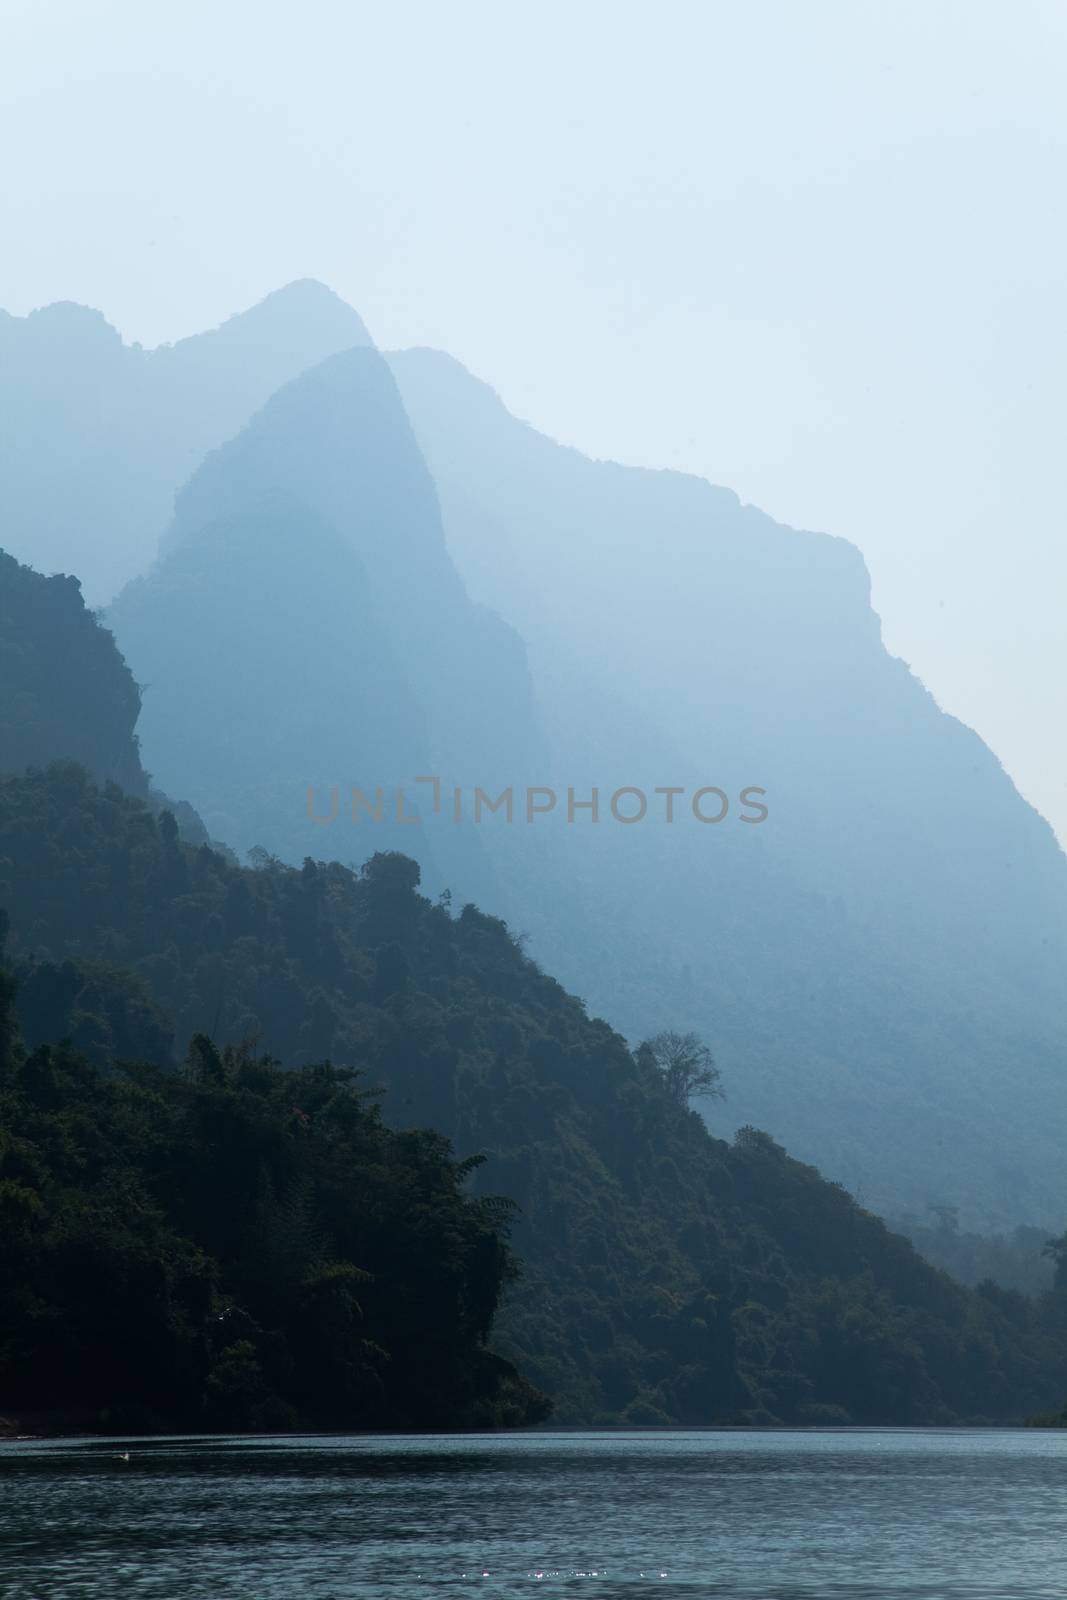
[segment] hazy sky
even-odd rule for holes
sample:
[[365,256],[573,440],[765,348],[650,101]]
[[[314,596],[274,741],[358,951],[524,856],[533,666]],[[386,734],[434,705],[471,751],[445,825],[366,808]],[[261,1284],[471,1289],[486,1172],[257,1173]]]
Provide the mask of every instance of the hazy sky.
[[1067,419],[1067,7],[1058,0],[878,0],[701,0],[382,3],[5,0],[0,18],[0,304],[17,314],[59,297],[98,305],[128,338],[152,344],[208,327],[295,276],[321,277],[358,308],[381,346],[441,345],[495,385],[511,408],[561,440],[630,462],[684,467],[728,485],[785,521],[849,536],[866,553],[889,647],[910,661],[944,706],[981,731],[1027,795],[1067,837],[1067,546],[1061,464]]

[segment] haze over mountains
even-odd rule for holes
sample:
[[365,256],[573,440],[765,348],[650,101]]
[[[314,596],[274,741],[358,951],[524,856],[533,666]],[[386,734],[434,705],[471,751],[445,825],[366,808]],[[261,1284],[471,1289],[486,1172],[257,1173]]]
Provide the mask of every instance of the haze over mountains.
[[296,281],[212,331],[152,350],[127,345],[98,311],[71,303],[56,303],[17,319],[0,310],[0,511],[3,548],[44,572],[76,573],[91,605],[104,604],[153,557],[157,536],[170,520],[175,490],[193,473],[205,453],[238,431],[251,414],[287,379],[336,351],[371,342],[359,315],[320,283]]
[[[506,916],[547,969],[633,1039],[664,1025],[699,1029],[715,1046],[729,1094],[719,1124],[757,1123],[881,1210],[953,1203],[979,1223],[1059,1222],[1067,1049],[1067,859],[978,737],[942,713],[904,665],[884,652],[860,554],[844,541],[784,528],[701,480],[593,462],[533,432],[447,355],[413,350],[384,360],[371,350],[358,317],[318,285],[294,285],[218,330],[163,352],[128,351],[95,313],[56,307],[6,331],[5,417],[34,373],[33,402],[9,439],[3,510],[6,546],[41,569],[69,566],[99,599],[158,560],[114,605],[108,618],[145,694],[139,726],[147,769],[170,791],[194,801],[212,833],[236,848],[356,859],[400,837],[387,825],[314,825],[304,812],[307,784],[388,788],[424,773],[492,793],[533,783],[607,798],[616,787],[719,786],[733,803],[722,824],[666,823],[658,809],[637,827],[556,812],[533,823],[404,827],[400,847],[422,860],[429,883]],[[736,798],[747,785],[766,790],[767,822],[745,827]]]
[[[130,584],[107,615],[140,682],[148,683],[140,732],[146,765],[164,786],[173,776],[216,834],[242,852],[258,845],[289,859],[339,849],[355,854],[391,843],[407,847],[413,824],[397,819],[396,789],[409,786],[401,810],[411,813],[414,778],[476,771],[480,751],[490,748],[510,772],[535,767],[539,744],[522,642],[493,612],[471,602],[445,548],[436,495],[386,362],[370,348],[336,354],[281,389],[237,437],[210,455],[177,498],[175,518],[151,574]],[[477,838],[446,823],[419,852],[470,898],[493,898]],[[346,820],[354,785],[374,804],[380,788],[385,815],[370,837],[319,833],[309,824],[304,796],[313,785],[324,815],[331,785],[341,788]],[[418,826],[424,839],[433,812]]]
[[[1017,1417],[1056,1403],[1066,1381],[1064,1272],[1040,1299],[953,1283],[845,1193],[751,1127],[729,1144],[711,1135],[651,1046],[634,1050],[525,956],[503,923],[468,905],[459,914],[418,894],[418,865],[400,853],[374,854],[358,874],[336,863],[238,865],[228,852],[182,842],[175,819],[66,762],[0,774],[0,1107],[4,1222],[0,1235],[0,1414],[21,1418],[39,1407],[55,1426],[106,1431],[514,1425],[544,1417],[549,1396],[562,1422],[611,1425],[772,1422],[916,1424]],[[108,633],[81,608],[73,582],[42,577],[6,558],[0,565],[0,644],[13,639],[11,595],[22,598],[57,663],[50,697],[27,696],[24,656],[0,682],[0,722],[16,743],[27,731],[59,748],[70,738],[63,691],[79,686],[82,760],[99,773],[113,764],[115,697],[136,704],[137,690]]]
[[[512,418],[489,388],[439,352],[409,351],[389,358],[440,493],[449,546],[474,596],[497,609],[523,633],[554,744],[554,774],[604,781],[766,786],[772,814],[757,836],[728,824],[664,851],[651,829],[607,837],[619,856],[583,897],[585,940],[569,941],[560,899],[523,904],[535,949],[552,948],[565,979],[628,1032],[672,1017],[706,1032],[719,1046],[729,1089],[728,1120],[766,1125],[880,1206],[947,1195],[992,1217],[1054,1205],[1067,1054],[1067,856],[976,734],[942,712],[906,666],[885,652],[862,558],[846,541],[786,528],[699,479],[590,461]],[[1057,1106],[1044,1154],[1036,1160],[1034,1105]],[[1031,1158],[1011,1171],[996,1147],[1004,1130]],[[622,897],[640,904],[640,919],[623,916]],[[611,728],[599,746],[585,730]],[[520,880],[506,914],[518,911]]]

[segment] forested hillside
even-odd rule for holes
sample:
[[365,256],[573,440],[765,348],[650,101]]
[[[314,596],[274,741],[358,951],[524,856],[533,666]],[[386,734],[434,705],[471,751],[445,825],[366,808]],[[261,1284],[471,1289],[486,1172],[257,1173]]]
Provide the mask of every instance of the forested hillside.
[[1036,1304],[1000,1291],[968,1292],[931,1267],[841,1190],[792,1160],[765,1134],[743,1129],[731,1146],[711,1136],[698,1116],[670,1094],[657,1069],[527,959],[504,925],[468,906],[458,915],[419,896],[415,863],[395,854],[374,857],[361,872],[309,860],[301,871],[268,860],[243,870],[212,849],[181,844],[173,823],[68,765],[0,781],[0,903],[10,910],[9,959],[26,985],[41,966],[105,959],[129,969],[174,1020],[178,1040],[201,1032],[254,1058],[268,1053],[299,1070],[327,1057],[383,1089],[386,1122],[400,1127],[434,1127],[453,1141],[458,1157],[485,1153],[478,1191],[510,1195],[521,1208],[513,1243],[523,1267],[496,1324],[494,1346],[555,1400],[560,1419],[699,1422],[757,1419],[905,1422],[1015,1416],[1057,1404],[1067,1385],[1059,1298]]
[[135,726],[142,706],[138,690],[110,635],[85,607],[77,578],[63,575],[45,577],[0,549],[0,771],[13,771],[65,758],[81,762],[98,781],[115,781],[132,794],[147,794],[147,782],[141,766]]
[[207,831],[187,799],[172,800],[153,785],[143,767],[136,725],[141,711],[141,692],[109,632],[85,604],[78,578],[60,573],[47,577],[0,549],[0,774],[65,759],[81,763],[98,782],[114,782],[129,793],[146,799],[153,811],[172,810],[183,838],[198,843],[208,841]]
[[350,1073],[322,1063],[289,1073],[252,1049],[220,1053],[200,1035],[179,1072],[126,1063],[101,1076],[67,1044],[25,1051],[12,1024],[12,984],[0,968],[0,1414],[34,1426],[120,1431],[370,1426],[381,1428],[490,1426],[534,1422],[548,1413],[548,1403],[485,1345],[499,1293],[513,1266],[504,1236],[508,1207],[465,1194],[468,1173],[434,1132],[391,1133]]

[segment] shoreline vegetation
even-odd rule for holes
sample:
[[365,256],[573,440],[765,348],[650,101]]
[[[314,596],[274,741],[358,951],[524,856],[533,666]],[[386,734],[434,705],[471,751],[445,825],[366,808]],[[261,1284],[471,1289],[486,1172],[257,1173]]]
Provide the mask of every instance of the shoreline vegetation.
[[390,1130],[354,1074],[321,1062],[291,1072],[250,1051],[217,1050],[203,1034],[195,1037],[180,1071],[121,1062],[105,1077],[67,1043],[25,1051],[14,1034],[14,985],[0,971],[0,1318],[0,1410],[79,1418],[107,1434],[180,1430],[292,1431],[311,1426],[511,1426],[548,1416],[551,1403],[486,1344],[502,1285],[518,1270],[507,1242],[510,1207],[498,1197],[470,1195],[466,1183],[477,1161],[457,1162],[440,1134]]
[[102,1429],[83,1416],[40,1413],[21,1419],[0,1415],[0,1444],[48,1442],[65,1439],[93,1442],[142,1439],[152,1442],[169,1439],[255,1439],[419,1437],[429,1439],[463,1436],[538,1435],[611,1436],[621,1434],[661,1435],[694,1434],[827,1433],[853,1435],[892,1433],[948,1434],[957,1433],[1009,1433],[1067,1430],[1067,1407],[1062,1413],[1037,1414],[1016,1422],[960,1421],[940,1424],[780,1423],[649,1424],[617,1423],[564,1425],[551,1420],[508,1425],[440,1428],[358,1426],[261,1430],[178,1430],[154,1434],[140,1434]]
[[1027,1418],[1024,1426],[1029,1428],[1054,1430],[1061,1429],[1067,1429],[1067,1404],[1059,1413],[1039,1413]]

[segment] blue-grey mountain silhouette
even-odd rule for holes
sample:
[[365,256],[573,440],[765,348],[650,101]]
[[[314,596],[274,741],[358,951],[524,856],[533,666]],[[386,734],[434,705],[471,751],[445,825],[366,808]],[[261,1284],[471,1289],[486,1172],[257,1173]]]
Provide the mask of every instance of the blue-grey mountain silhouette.
[[217,329],[152,350],[127,345],[99,312],[73,303],[53,304],[20,319],[0,312],[0,545],[39,571],[77,573],[90,605],[107,603],[127,579],[148,568],[159,534],[170,520],[174,493],[198,466],[205,453],[232,436],[281,384],[334,352],[371,342],[359,315],[322,285],[306,280],[288,285]]
[[[486,748],[512,772],[530,766],[539,745],[524,654],[518,637],[491,612],[471,603],[445,548],[436,495],[385,361],[370,348],[336,354],[281,389],[235,439],[210,455],[180,494],[157,564],[124,590],[108,616],[145,696],[139,731],[147,763],[163,784],[189,797],[214,833],[242,851],[258,846],[292,860],[310,854],[352,858],[398,843],[421,860],[429,883],[444,889],[459,876],[467,898],[491,893],[478,838],[432,813],[432,790],[414,780],[474,773]],[[384,822],[352,825],[351,794],[356,787],[371,802],[383,790]],[[316,815],[329,816],[335,786],[339,813],[330,833],[309,820],[305,796],[313,789]],[[396,820],[397,790],[405,813],[423,814],[416,826]]]
[[[887,1212],[957,1205],[966,1224],[1060,1223],[1060,1132],[1067,1109],[1067,858],[977,735],[943,713],[907,667],[884,650],[862,557],[845,541],[785,527],[697,478],[590,461],[512,418],[494,394],[444,354],[416,350],[389,358],[396,385],[352,312],[319,286],[294,285],[215,333],[151,355],[126,351],[96,313],[57,307],[0,334],[34,378],[24,419],[6,437],[10,547],[47,569],[61,547],[91,555],[112,519],[117,530],[96,577],[142,572],[166,527],[158,562],[116,602],[109,616],[145,696],[140,728],[147,768],[235,848],[358,859],[388,841],[421,858],[425,880],[508,918],[544,965],[634,1040],[662,1028],[695,1029],[713,1043],[728,1095],[715,1124],[757,1123]],[[535,825],[385,829],[317,828],[304,814],[305,788],[347,787],[409,782],[421,773],[492,792],[531,781],[582,797],[624,786],[766,790],[766,824],[666,825],[659,807],[633,828],[556,813]],[[110,412],[102,374],[130,371],[142,388],[116,376]],[[14,417],[18,384],[8,378],[5,416]],[[168,396],[137,409],[132,393]]]
[[792,1149],[882,1208],[948,1198],[973,1219],[1056,1221],[1062,1206],[1060,1156],[1067,1106],[1067,863],[1047,823],[1024,801],[980,737],[941,710],[904,663],[885,652],[861,555],[844,540],[782,527],[727,491],[692,477],[591,461],[514,419],[487,386],[440,352],[410,351],[389,358],[440,495],[449,548],[474,597],[497,609],[525,638],[557,782],[765,786],[771,816],[762,828],[562,828],[535,876],[554,891],[529,896],[525,863],[512,850],[496,861],[505,915],[520,917],[554,972],[631,1036],[679,1021],[713,1038],[729,1095],[715,1120],[769,1126]]

